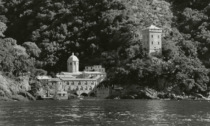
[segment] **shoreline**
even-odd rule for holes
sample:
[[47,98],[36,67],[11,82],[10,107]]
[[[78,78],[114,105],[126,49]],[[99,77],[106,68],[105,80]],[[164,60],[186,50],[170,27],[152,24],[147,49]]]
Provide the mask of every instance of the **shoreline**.
[[126,87],[124,89],[112,92],[112,94],[108,97],[106,98],[111,99],[139,99],[162,100],[203,100],[210,101],[210,97],[208,92],[196,93],[192,93],[186,94],[183,92],[175,93],[177,92],[171,91],[172,92],[165,91],[167,92],[161,91],[157,91],[157,90],[145,87],[143,88],[132,88]]
[[3,102],[23,102],[38,101],[64,101],[79,100],[87,100],[91,99],[91,100],[95,99],[100,100],[158,100],[162,101],[160,100],[167,101],[210,101],[210,98],[205,98],[207,97],[203,98],[193,97],[189,98],[188,96],[188,98],[183,96],[181,96],[174,98],[152,98],[154,99],[150,98],[135,98],[131,96],[129,97],[131,98],[126,97],[128,98],[122,97],[121,98],[118,96],[116,97],[110,97],[104,98],[90,97],[86,97],[83,99],[76,98],[64,100],[30,100],[26,98],[24,99],[9,99],[4,97],[0,97],[0,101]]

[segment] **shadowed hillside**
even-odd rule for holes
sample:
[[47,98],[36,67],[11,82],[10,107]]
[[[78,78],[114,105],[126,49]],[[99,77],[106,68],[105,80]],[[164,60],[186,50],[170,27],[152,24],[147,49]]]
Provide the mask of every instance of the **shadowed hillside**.
[[[28,61],[33,62],[32,66],[25,67],[26,69],[20,73],[21,69],[14,70],[6,69],[8,64],[4,64],[3,60],[1,62],[2,71],[17,76],[25,72],[30,71],[33,76],[45,73],[41,69],[46,70],[51,75],[61,71],[66,71],[66,61],[73,51],[80,59],[81,70],[86,66],[94,64],[102,64],[107,69],[108,77],[106,83],[110,85],[137,85],[145,87],[153,88],[160,91],[166,91],[170,92],[172,89],[191,94],[200,92],[204,94],[208,91],[209,79],[209,36],[209,2],[200,0],[188,0],[184,1],[178,0],[69,0],[21,0],[17,1],[7,0],[0,0],[0,19],[1,23],[0,31],[5,31],[5,36],[0,34],[2,41],[9,37],[17,40],[17,44],[25,48],[27,55],[22,61]],[[163,28],[162,49],[162,55],[155,58],[147,55],[141,44],[141,30],[152,24]],[[20,62],[19,64],[27,63],[29,62]]]

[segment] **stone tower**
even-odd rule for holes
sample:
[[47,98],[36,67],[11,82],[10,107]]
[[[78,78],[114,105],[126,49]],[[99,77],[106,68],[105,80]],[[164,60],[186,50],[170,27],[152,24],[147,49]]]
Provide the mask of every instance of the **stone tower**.
[[142,38],[143,42],[142,43],[143,48],[147,50],[146,51],[149,53],[147,54],[162,54],[162,29],[157,27],[153,25],[151,25],[151,26],[143,30],[142,31]]
[[72,55],[68,58],[67,63],[67,71],[71,73],[75,73],[79,72],[79,60],[74,54],[73,52]]

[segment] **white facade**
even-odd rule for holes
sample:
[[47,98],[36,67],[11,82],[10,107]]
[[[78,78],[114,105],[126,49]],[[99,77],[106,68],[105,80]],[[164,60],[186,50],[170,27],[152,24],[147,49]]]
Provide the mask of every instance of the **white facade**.
[[151,25],[151,26],[143,30],[142,31],[142,41],[143,39],[142,44],[143,48],[147,50],[146,51],[149,53],[147,54],[154,54],[154,53],[158,54],[156,53],[161,54],[162,52],[162,29],[157,27],[153,25]]
[[[79,71],[79,59],[73,54],[72,54],[67,61],[67,72],[61,72],[61,73],[56,75],[56,77],[60,79],[60,83],[61,89],[57,87],[56,88],[60,90],[58,91],[74,92],[79,96],[84,93],[89,95],[94,92],[96,91],[96,87],[104,80],[106,76],[105,69],[100,65],[96,65],[89,67],[85,67],[85,69],[83,72]],[[58,84],[57,82],[56,84]]]
[[67,61],[67,71],[71,73],[75,73],[79,72],[79,60],[74,54],[73,52],[72,54]]
[[76,94],[79,96],[83,94],[91,95],[92,93],[94,94],[96,93],[96,89],[97,87],[106,77],[105,69],[100,65],[95,65],[91,67],[85,67],[85,69],[83,72],[79,71],[79,59],[73,54],[68,58],[67,63],[67,72],[62,72],[56,75],[56,78],[48,78],[44,77],[42,78],[47,79],[49,88],[50,87],[55,89],[49,89],[53,91],[54,91],[55,96],[60,96],[60,94],[70,93],[71,94]]

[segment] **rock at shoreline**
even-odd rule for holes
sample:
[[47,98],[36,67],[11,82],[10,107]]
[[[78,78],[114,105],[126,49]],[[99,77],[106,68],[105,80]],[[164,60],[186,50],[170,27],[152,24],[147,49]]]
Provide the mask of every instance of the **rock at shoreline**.
[[116,94],[114,95],[109,96],[108,99],[154,99],[177,100],[210,100],[210,98],[204,96],[200,94],[188,95],[182,94],[178,94],[171,92],[159,92],[153,89],[149,88],[142,88],[138,87],[132,88],[128,87],[123,89],[125,90],[123,91],[117,95]]
[[158,92],[154,90],[149,88],[145,88],[144,93],[146,98],[151,99],[160,99],[156,96],[158,96],[157,93]]
[[0,74],[0,100],[7,101],[13,100],[22,101],[35,100],[35,99],[29,92],[28,94],[28,90],[30,89],[29,81],[28,83],[28,77],[21,77],[17,80],[12,79],[4,76]]

